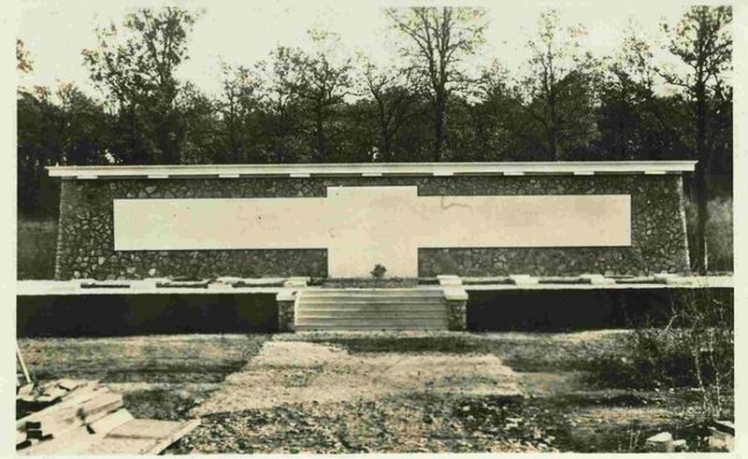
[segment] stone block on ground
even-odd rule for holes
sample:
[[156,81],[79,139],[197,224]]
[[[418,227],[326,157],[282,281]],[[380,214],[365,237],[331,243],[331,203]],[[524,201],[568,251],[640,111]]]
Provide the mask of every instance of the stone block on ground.
[[674,452],[674,444],[672,434],[668,432],[662,432],[648,438],[645,443],[647,448],[651,451],[656,452]]
[[713,426],[709,426],[708,429],[710,433],[708,440],[709,450],[713,452],[730,452],[734,451],[734,435],[723,431]]

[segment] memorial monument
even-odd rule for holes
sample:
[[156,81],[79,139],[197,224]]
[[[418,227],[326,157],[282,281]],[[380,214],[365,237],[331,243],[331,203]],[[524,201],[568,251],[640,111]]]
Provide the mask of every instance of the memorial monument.
[[62,179],[55,277],[59,280],[82,278],[105,280],[179,276],[202,277],[367,277],[377,263],[385,267],[388,276],[416,278],[447,274],[472,277],[509,275],[572,276],[587,273],[606,275],[641,275],[664,272],[686,274],[689,270],[682,174],[694,170],[694,161],[656,161],[647,162],[555,162],[311,164],[164,166],[65,166],[48,168],[51,176]]

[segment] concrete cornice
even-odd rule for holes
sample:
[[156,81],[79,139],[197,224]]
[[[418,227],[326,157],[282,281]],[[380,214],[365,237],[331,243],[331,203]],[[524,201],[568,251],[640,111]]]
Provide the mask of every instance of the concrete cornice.
[[317,176],[349,176],[368,177],[391,176],[461,176],[494,175],[518,176],[527,175],[572,175],[619,174],[645,174],[650,175],[677,174],[694,171],[696,161],[679,160],[675,161],[609,161],[577,162],[504,162],[464,163],[361,163],[327,164],[195,165],[79,166],[55,166],[47,168],[51,177],[82,179],[146,178],[151,179],[200,177],[215,178],[233,178],[267,176],[303,178]]

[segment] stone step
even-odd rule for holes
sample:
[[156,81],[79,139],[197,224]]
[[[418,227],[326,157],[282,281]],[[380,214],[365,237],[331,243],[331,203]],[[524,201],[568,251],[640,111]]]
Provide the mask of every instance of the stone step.
[[297,297],[303,302],[313,303],[326,302],[346,302],[369,303],[395,303],[399,302],[406,303],[442,303],[445,299],[443,296],[435,297],[417,297],[413,296],[409,297],[395,296],[385,296],[381,297],[371,296],[314,296],[310,297],[302,295],[303,296]]
[[383,314],[384,313],[409,313],[412,315],[417,315],[423,313],[437,312],[446,311],[446,305],[425,305],[413,307],[407,307],[393,306],[381,307],[370,305],[350,305],[328,304],[329,305],[301,306],[297,307],[296,313],[316,312],[315,313],[329,312],[334,313],[346,313],[350,314],[363,313]]
[[446,322],[445,323],[433,325],[427,324],[414,324],[394,325],[390,324],[378,325],[340,325],[336,324],[318,325],[296,325],[296,331],[312,331],[316,330],[323,331],[358,331],[356,330],[364,331],[393,330],[391,331],[402,330],[447,330],[448,328]]
[[374,300],[350,299],[349,298],[341,299],[311,299],[301,298],[298,303],[301,307],[312,307],[330,305],[338,305],[362,307],[370,306],[373,307],[400,307],[404,308],[424,306],[437,307],[443,306],[446,302],[442,299],[435,300],[419,299],[406,300],[398,299],[390,299],[384,300],[380,299]]
[[422,321],[441,320],[447,320],[447,315],[442,313],[424,315],[399,315],[395,316],[387,315],[345,315],[323,314],[309,314],[301,315],[296,318],[297,323],[308,321],[362,322],[395,321],[400,321],[412,323],[418,323]]
[[377,297],[386,296],[443,296],[443,289],[430,289],[426,290],[414,289],[303,289],[301,292],[303,296],[337,296],[341,295],[360,296],[373,296]]
[[447,315],[437,315],[428,317],[414,316],[392,317],[382,316],[365,318],[354,316],[324,316],[312,317],[306,316],[297,318],[297,323],[349,323],[366,325],[372,323],[393,323],[414,324],[438,322],[447,321]]
[[416,289],[410,288],[388,289],[369,289],[305,289],[299,292],[295,318],[296,330],[426,330],[446,330],[448,326],[448,315],[443,289]]
[[445,308],[447,303],[442,301],[436,302],[430,302],[422,301],[407,303],[402,303],[398,301],[388,302],[379,302],[373,303],[366,301],[324,301],[309,303],[303,300],[298,303],[298,308],[313,308],[336,307],[362,309],[408,309],[437,308]]

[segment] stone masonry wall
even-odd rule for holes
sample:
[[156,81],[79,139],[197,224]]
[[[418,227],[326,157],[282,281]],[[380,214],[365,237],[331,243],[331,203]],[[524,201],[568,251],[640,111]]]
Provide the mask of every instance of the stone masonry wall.
[[134,279],[169,276],[217,277],[222,276],[258,277],[265,276],[298,276],[327,277],[327,251],[318,249],[296,250],[115,251],[113,247],[113,199],[182,198],[323,197],[328,186],[418,186],[420,196],[434,196],[605,194],[630,194],[632,199],[632,247],[605,248],[419,248],[419,277],[431,277],[440,274],[455,274],[463,276],[491,276],[517,274],[556,276],[586,273],[633,275],[665,271],[687,273],[689,268],[682,203],[683,198],[681,177],[677,175],[651,176],[637,175],[545,176],[512,177],[496,176],[433,177],[249,178],[229,179],[207,178],[63,180],[62,186],[56,268],[56,278]]

